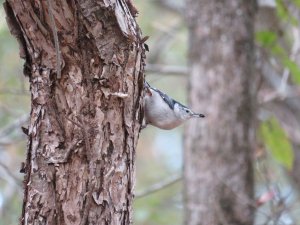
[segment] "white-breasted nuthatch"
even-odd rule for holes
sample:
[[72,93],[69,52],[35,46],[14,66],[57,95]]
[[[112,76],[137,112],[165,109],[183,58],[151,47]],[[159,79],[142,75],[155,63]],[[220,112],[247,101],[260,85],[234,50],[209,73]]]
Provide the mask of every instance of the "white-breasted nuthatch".
[[180,125],[187,120],[191,118],[201,118],[206,117],[202,114],[199,114],[192,111],[192,110],[171,98],[167,95],[159,90],[150,86],[146,81],[145,83],[145,95],[144,100],[145,104],[144,106],[145,116],[145,120],[146,124],[150,124],[159,128],[167,130],[172,129]]

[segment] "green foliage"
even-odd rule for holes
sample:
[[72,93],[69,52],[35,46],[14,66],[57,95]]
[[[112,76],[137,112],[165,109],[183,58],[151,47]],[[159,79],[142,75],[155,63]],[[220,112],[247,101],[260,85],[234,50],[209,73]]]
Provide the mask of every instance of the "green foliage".
[[277,14],[282,21],[289,22],[295,26],[299,25],[298,24],[298,20],[291,14],[290,14],[286,5],[283,0],[276,0],[276,6]]
[[256,33],[256,41],[262,45],[262,47],[269,48],[274,46],[277,42],[277,34],[275,32],[269,31],[261,31]]
[[293,81],[298,84],[300,84],[300,69],[298,65],[293,61],[291,60],[287,57],[283,60],[283,65],[287,68],[288,68],[292,75]]
[[[267,30],[263,30],[265,31],[260,31],[256,33],[256,42],[264,48],[270,51],[271,55],[277,58],[282,65],[290,71],[292,78],[293,82],[300,85],[300,67],[294,61],[290,59],[290,55],[285,46],[291,45],[292,40],[287,34],[283,33],[283,36],[275,32]],[[287,6],[287,2],[280,0],[276,0],[276,10],[278,18],[283,22],[292,26],[298,27],[299,22],[289,11]],[[294,0],[292,1],[295,6],[300,8],[300,0]]]
[[286,51],[279,45],[278,36],[275,32],[269,31],[261,31],[256,33],[256,41],[263,47],[270,50],[272,54],[278,57],[287,57]]
[[287,20],[289,18],[289,14],[288,11],[285,6],[282,0],[276,0],[276,8],[278,16],[283,20]]
[[272,54],[272,55],[277,57],[280,61],[283,66],[289,70],[292,76],[293,81],[297,84],[300,84],[300,68],[294,61],[289,58],[288,54],[284,48],[279,44],[278,36],[275,32],[269,31],[259,31],[261,32],[257,32],[255,38],[256,38],[256,42],[260,44],[263,48],[268,49]]
[[181,184],[176,184],[147,196],[140,198],[135,199],[134,205],[135,211],[134,215],[136,224],[158,225],[178,225],[182,224],[183,217],[181,207],[181,196],[179,195],[181,187]]
[[293,0],[293,2],[296,6],[300,8],[300,0]]
[[286,167],[287,169],[291,170],[291,169],[293,165],[294,153],[291,145],[284,131],[277,120],[273,117],[272,118],[262,123],[260,128],[260,132],[262,139],[273,157],[276,161]]

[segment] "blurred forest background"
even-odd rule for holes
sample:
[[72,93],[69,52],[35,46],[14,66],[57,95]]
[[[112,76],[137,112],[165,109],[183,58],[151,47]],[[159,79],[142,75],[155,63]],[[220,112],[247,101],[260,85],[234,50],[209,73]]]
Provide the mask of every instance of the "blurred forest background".
[[[252,203],[256,210],[255,224],[282,224],[289,225],[300,224],[300,203],[299,199],[300,181],[300,0],[260,0],[258,4],[255,29],[256,53],[256,72],[258,76],[259,89],[257,94],[258,108],[257,121],[259,121],[257,143],[255,154],[255,191],[256,201]],[[23,61],[19,57],[17,41],[10,34],[6,24],[4,11],[1,6],[0,14],[0,138],[0,225],[18,224],[21,211],[22,199],[22,175],[19,171],[26,154],[26,136],[22,134],[21,126],[25,125],[29,115],[30,105],[30,99],[28,81],[22,74]],[[137,151],[137,177],[134,224],[145,225],[175,225],[183,224],[182,169],[182,159],[183,127],[168,131],[164,131],[150,126],[141,133]],[[144,34],[151,37],[147,42],[150,49],[147,58],[146,77],[150,84],[162,90],[183,103],[188,104],[186,98],[188,75],[187,53],[188,45],[188,31],[185,21],[183,0],[134,0],[139,12],[138,22]]]

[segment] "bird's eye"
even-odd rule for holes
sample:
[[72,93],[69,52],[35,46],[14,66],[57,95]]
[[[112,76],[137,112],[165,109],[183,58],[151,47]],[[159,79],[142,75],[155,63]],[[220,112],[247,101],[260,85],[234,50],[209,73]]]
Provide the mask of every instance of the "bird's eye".
[[189,110],[185,110],[187,114],[188,112],[189,114]]

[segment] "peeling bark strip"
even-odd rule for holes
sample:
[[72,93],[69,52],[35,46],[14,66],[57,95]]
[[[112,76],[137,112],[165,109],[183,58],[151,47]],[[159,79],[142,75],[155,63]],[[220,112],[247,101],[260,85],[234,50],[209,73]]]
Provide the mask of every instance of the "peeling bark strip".
[[[130,224],[132,220],[132,205],[135,176],[135,152],[140,126],[144,63],[144,51],[141,34],[126,0],[51,0],[52,10],[48,7],[47,0],[7,0],[5,4],[7,19],[11,32],[20,41],[20,55],[26,59],[26,67],[29,75],[32,100],[26,168],[26,175],[24,183],[24,201],[21,224],[75,225],[94,224]],[[61,65],[57,60],[52,16],[53,15],[56,27],[61,57]],[[57,78],[58,66],[61,70],[61,79]]]
[[186,212],[185,225],[252,225],[254,218],[254,210],[251,203],[253,198],[253,185],[252,154],[255,138],[255,112],[254,101],[255,97],[254,76],[254,28],[255,0],[228,0],[224,1],[214,0],[187,0],[187,15],[190,32],[190,58],[191,70],[189,99],[192,107],[196,111],[206,110],[207,118],[199,123],[190,123],[186,131],[185,148],[185,208]]

